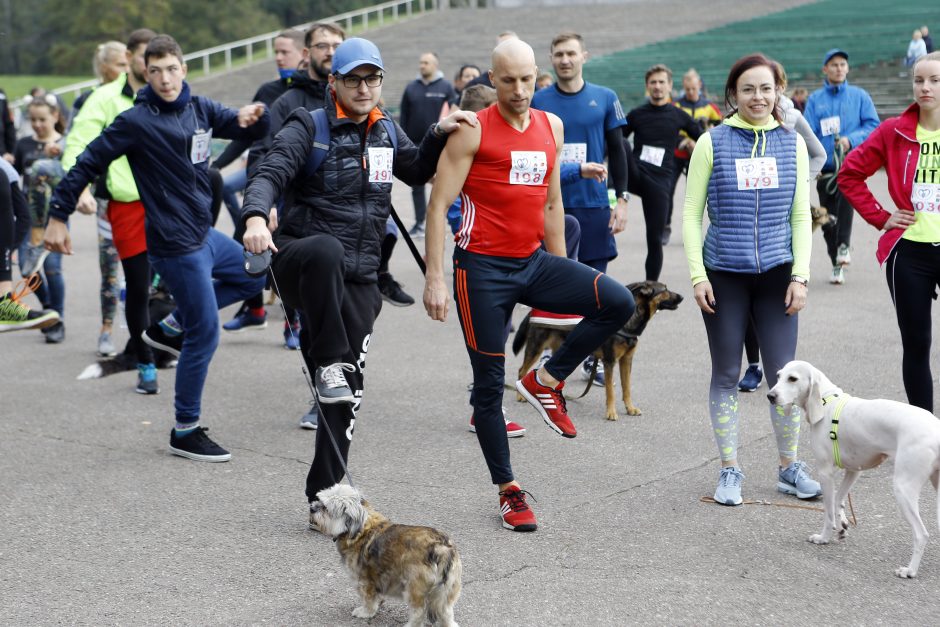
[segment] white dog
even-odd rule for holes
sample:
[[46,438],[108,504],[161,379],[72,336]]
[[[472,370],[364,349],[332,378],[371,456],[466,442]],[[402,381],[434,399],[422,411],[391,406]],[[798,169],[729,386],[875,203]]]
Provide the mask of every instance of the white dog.
[[[930,479],[936,492],[940,478],[940,420],[925,410],[899,402],[881,399],[869,400],[848,396],[817,369],[807,362],[791,361],[779,371],[777,383],[767,395],[770,402],[789,409],[795,406],[801,408],[810,426],[811,444],[818,463],[819,479],[822,486],[825,516],[821,533],[810,536],[809,541],[819,545],[829,543],[835,530],[843,538],[848,527],[845,511],[845,498],[861,471],[876,467],[890,457],[895,465],[893,489],[897,505],[913,531],[913,553],[909,564],[896,569],[897,577],[914,578],[929,535],[920,517],[918,499],[922,486]],[[845,468],[844,478],[836,495],[834,489],[834,475],[838,467]]]

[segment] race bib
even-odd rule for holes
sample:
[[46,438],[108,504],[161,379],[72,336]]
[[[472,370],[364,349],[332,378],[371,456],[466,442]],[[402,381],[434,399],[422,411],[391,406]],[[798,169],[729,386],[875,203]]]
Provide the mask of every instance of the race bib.
[[191,155],[191,162],[195,164],[201,163],[209,159],[210,153],[210,148],[212,133],[211,129],[208,131],[198,131],[192,136]]
[[586,153],[587,149],[586,143],[569,143],[563,144],[561,158],[562,163],[576,163],[581,164],[587,161]]
[[644,145],[641,149],[640,160],[658,167],[662,167],[665,152],[665,148]]
[[391,183],[393,176],[393,167],[394,149],[390,147],[368,147],[369,171],[369,182],[376,183]]
[[940,213],[940,184],[918,183],[914,183],[912,189],[912,194],[911,199],[915,212],[922,213],[931,213],[936,214]]
[[512,164],[509,177],[509,183],[513,185],[540,185],[544,183],[547,171],[547,160],[546,153],[541,151],[511,151],[511,160]]
[[840,118],[837,116],[831,116],[820,120],[821,132],[823,136],[839,135],[841,129],[840,122]]
[[736,159],[737,186],[738,190],[754,190],[779,188],[779,179],[775,157],[762,157],[758,158]]

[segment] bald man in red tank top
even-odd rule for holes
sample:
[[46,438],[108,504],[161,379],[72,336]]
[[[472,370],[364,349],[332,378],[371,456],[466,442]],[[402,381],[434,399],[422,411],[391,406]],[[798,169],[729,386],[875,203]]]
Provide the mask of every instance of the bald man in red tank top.
[[578,434],[567,412],[563,393],[564,379],[600,344],[626,322],[635,307],[631,292],[604,274],[565,257],[564,216],[558,166],[563,142],[563,124],[556,115],[529,108],[537,73],[532,47],[517,39],[501,42],[493,52],[490,78],[497,92],[497,103],[478,113],[479,126],[462,128],[450,138],[441,157],[428,209],[426,237],[427,270],[424,303],[431,319],[445,321],[450,299],[443,272],[445,211],[459,194],[462,201],[462,225],[456,236],[453,262],[455,301],[474,375],[472,404],[477,435],[494,484],[498,485],[503,527],[517,531],[535,531],[536,519],[512,471],[506,429],[501,410],[505,367],[503,330],[517,302],[552,312],[585,316],[547,363],[515,384],[518,390],[534,406],[548,426],[564,437],[573,438]]

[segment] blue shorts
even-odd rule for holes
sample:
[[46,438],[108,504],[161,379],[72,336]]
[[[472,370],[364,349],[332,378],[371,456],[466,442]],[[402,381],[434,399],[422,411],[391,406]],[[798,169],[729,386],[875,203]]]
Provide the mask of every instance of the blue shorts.
[[611,211],[609,206],[594,208],[565,208],[566,213],[571,215],[577,219],[581,228],[580,249],[578,259],[582,263],[599,260],[611,260],[617,257],[616,243],[610,228]]

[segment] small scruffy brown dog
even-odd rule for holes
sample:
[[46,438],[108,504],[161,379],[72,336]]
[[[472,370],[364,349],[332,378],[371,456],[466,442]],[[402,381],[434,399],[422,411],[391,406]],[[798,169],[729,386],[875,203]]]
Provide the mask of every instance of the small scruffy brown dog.
[[455,545],[447,535],[430,527],[394,524],[373,509],[354,487],[338,484],[317,493],[317,501],[311,504],[310,524],[333,538],[344,564],[356,581],[362,604],[353,610],[352,615],[359,618],[373,618],[385,598],[403,599],[412,608],[407,627],[419,627],[426,622],[447,627],[459,627],[454,620],[453,607],[459,597],[461,589],[462,564]]

